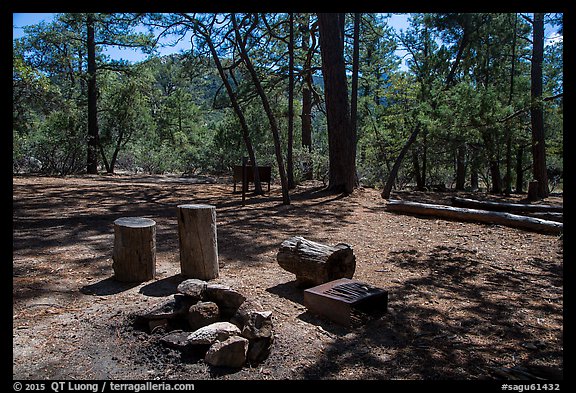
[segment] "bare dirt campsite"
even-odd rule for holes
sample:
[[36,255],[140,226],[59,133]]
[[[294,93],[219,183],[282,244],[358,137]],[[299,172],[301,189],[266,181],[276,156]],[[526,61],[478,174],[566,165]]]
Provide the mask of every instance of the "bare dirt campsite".
[[[59,177],[14,176],[13,183],[13,379],[121,379],[150,380],[377,379],[438,380],[561,379],[563,375],[563,237],[504,226],[388,212],[378,190],[361,187],[348,196],[325,193],[321,182],[304,182],[291,192],[291,205],[282,205],[280,186],[272,183],[271,191],[261,196],[248,195],[243,207],[239,193],[234,194],[231,179],[133,175]],[[181,281],[176,206],[189,203],[215,205],[216,211],[219,277],[211,281],[229,286],[271,311],[275,338],[268,356],[261,362],[236,368],[210,366],[201,356],[165,346],[158,340],[163,331],[150,332],[134,325],[135,315],[173,298]],[[280,244],[295,235],[328,245],[349,244],[356,258],[355,279],[389,291],[387,313],[357,326],[346,328],[308,311],[303,302],[303,289],[297,286],[294,275],[280,267],[276,259]],[[115,281],[112,265],[115,220],[122,217],[144,217],[156,221],[156,278],[133,284]],[[518,202],[526,195],[507,197],[476,193],[394,191],[392,199],[450,205],[451,196]],[[555,195],[537,203],[563,205],[562,195]]]

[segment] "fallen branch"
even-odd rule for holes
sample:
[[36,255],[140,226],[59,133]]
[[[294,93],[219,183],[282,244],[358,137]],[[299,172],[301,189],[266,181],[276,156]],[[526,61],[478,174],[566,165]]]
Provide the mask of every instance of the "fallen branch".
[[502,225],[549,234],[560,234],[564,228],[562,223],[530,217],[501,212],[494,212],[476,209],[461,208],[442,205],[429,204],[397,200],[390,200],[384,208],[389,211],[395,212],[438,217],[463,221],[468,221]]

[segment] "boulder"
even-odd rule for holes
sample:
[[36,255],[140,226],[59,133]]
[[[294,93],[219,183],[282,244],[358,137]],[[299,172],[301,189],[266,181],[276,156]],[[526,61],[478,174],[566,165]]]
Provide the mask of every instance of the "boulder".
[[182,294],[178,293],[174,295],[174,313],[178,315],[186,318],[190,307],[197,303],[198,299]]
[[230,321],[235,324],[241,328],[244,326],[250,317],[250,314],[257,311],[264,311],[263,306],[258,302],[254,300],[250,299],[246,299],[237,310],[233,316]]
[[150,307],[146,310],[137,314],[136,316],[137,320],[142,321],[158,320],[167,319],[172,319],[178,316],[175,310],[175,301],[170,299],[154,305]]
[[269,337],[254,339],[249,340],[249,346],[247,354],[247,360],[252,363],[256,364],[261,362],[269,356],[274,339],[274,335],[273,334]]
[[192,330],[196,330],[204,326],[206,326],[216,322],[218,322],[220,314],[218,306],[216,303],[208,301],[208,302],[199,301],[199,302],[191,306],[188,311],[187,318],[190,326]]
[[209,300],[215,302],[219,306],[221,315],[231,318],[246,299],[246,297],[237,291],[225,285],[213,283],[208,283],[204,294],[205,300]]
[[178,285],[177,290],[180,293],[186,295],[195,299],[199,300],[203,298],[204,292],[208,284],[207,282],[199,279],[188,279],[183,281]]
[[239,336],[241,333],[240,329],[235,325],[229,322],[216,322],[198,329],[189,335],[187,339],[190,344],[213,344],[217,341],[223,341],[232,336]]
[[172,348],[182,350],[189,345],[188,339],[187,339],[190,333],[186,331],[179,330],[175,330],[163,336],[160,340],[160,342]]
[[205,356],[205,361],[212,366],[217,366],[238,368],[243,366],[246,360],[246,356],[249,344],[248,340],[239,336],[233,336],[223,341],[214,343],[208,350]]
[[249,317],[246,322],[242,329],[241,334],[244,337],[251,339],[267,338],[272,336],[273,326],[271,317],[273,312],[269,311],[254,311],[249,314]]

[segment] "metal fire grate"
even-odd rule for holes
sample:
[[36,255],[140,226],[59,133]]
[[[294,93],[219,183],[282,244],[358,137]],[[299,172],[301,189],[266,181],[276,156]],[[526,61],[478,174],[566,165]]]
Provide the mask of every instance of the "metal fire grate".
[[356,280],[344,278],[332,281],[304,290],[304,305],[312,312],[318,314],[344,326],[351,326],[360,324],[370,317],[377,317],[382,315],[387,311],[388,294],[386,290]]

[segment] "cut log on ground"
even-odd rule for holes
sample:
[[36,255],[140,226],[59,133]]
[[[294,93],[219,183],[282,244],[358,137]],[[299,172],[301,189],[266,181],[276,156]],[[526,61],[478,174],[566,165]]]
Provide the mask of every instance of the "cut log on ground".
[[466,198],[456,197],[452,197],[452,204],[457,207],[497,211],[516,213],[547,212],[550,213],[563,213],[563,206],[542,205],[536,204],[526,204],[512,203],[489,201],[482,201]]
[[306,287],[319,285],[334,280],[342,278],[352,278],[354,274],[356,263],[352,248],[348,244],[341,243],[334,246],[330,246],[308,240],[302,237],[298,236],[284,241],[281,245],[277,254],[277,260],[279,265],[284,269],[296,275],[297,286]]
[[437,217],[463,221],[470,221],[502,225],[549,234],[560,234],[563,229],[563,224],[557,222],[507,213],[503,212],[497,212],[475,209],[461,208],[442,205],[428,204],[397,200],[391,200],[386,204],[385,209],[389,211],[394,212]]
[[140,217],[123,217],[114,221],[114,233],[113,262],[114,278],[119,281],[128,282],[141,282],[153,279],[155,275],[156,249],[156,224],[154,220]]
[[529,213],[522,213],[522,215],[526,215],[531,217],[558,222],[563,223],[563,213],[549,212],[531,212]]
[[216,216],[215,206],[198,204],[178,205],[177,207],[181,273],[184,277],[191,278],[196,278],[202,280],[210,280],[218,277],[219,273],[217,239]]

